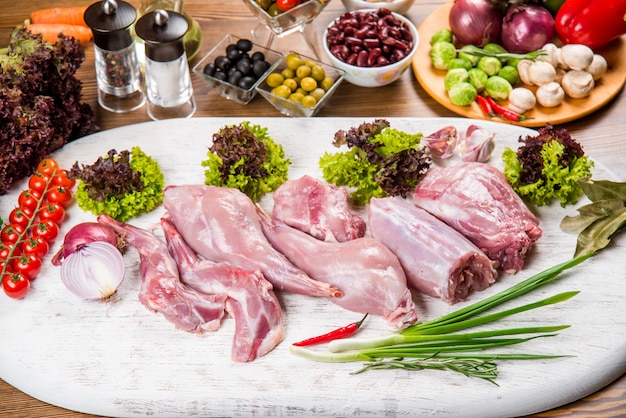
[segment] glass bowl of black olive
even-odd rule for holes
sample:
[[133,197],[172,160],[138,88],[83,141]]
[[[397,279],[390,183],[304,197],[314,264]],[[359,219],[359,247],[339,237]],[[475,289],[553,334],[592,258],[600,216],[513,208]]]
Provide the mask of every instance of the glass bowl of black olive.
[[283,54],[255,43],[250,40],[227,34],[222,38],[220,42],[193,67],[192,71],[203,79],[223,97],[241,104],[247,104],[253,99],[257,92],[255,88],[278,64]]

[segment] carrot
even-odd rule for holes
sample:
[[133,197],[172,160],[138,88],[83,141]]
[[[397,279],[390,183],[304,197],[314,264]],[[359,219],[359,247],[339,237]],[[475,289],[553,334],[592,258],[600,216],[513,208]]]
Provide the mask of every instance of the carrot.
[[84,19],[84,14],[88,6],[77,6],[73,7],[61,7],[41,9],[34,11],[31,15],[31,22],[34,24],[62,24],[87,26]]
[[25,26],[31,32],[37,34],[41,34],[44,40],[54,44],[58,39],[59,32],[68,37],[72,37],[84,45],[90,42],[93,36],[91,29],[87,27],[79,25],[57,24],[34,24],[32,23]]

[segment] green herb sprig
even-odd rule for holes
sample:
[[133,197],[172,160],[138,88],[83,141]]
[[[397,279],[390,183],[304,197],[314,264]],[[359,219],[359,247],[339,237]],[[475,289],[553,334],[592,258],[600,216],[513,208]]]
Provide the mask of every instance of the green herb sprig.
[[580,292],[574,291],[565,292],[537,301],[506,310],[480,316],[479,315],[552,281],[562,272],[581,263],[592,255],[588,254],[559,264],[541,272],[495,295],[435,319],[411,325],[397,332],[373,339],[351,338],[333,341],[329,343],[327,352],[315,351],[301,347],[291,346],[290,353],[315,361],[336,363],[365,361],[365,366],[353,373],[359,373],[369,370],[392,369],[403,369],[412,371],[428,369],[457,371],[467,376],[480,378],[494,383],[498,373],[495,360],[525,360],[558,358],[566,355],[490,353],[484,353],[485,350],[519,344],[538,338],[557,336],[558,331],[568,328],[570,325],[539,326],[516,328],[509,328],[463,333],[456,332],[493,322],[518,313],[567,301]]

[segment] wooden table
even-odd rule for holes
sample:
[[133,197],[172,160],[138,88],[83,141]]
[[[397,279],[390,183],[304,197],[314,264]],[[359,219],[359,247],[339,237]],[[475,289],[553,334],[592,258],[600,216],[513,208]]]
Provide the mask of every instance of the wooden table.
[[[400,80],[387,87],[375,89],[361,88],[344,83],[326,107],[321,110],[317,117],[361,116],[365,118],[390,116],[419,117],[455,117],[456,115],[433,100],[421,87],[409,70]],[[586,152],[607,165],[626,180],[626,172],[621,164],[626,157],[626,150],[623,144],[626,130],[626,96],[622,91],[608,105],[589,116],[564,125],[583,146]],[[199,22],[203,31],[203,44],[199,56],[204,55],[226,32],[246,38],[258,22],[241,0],[186,0],[184,9]],[[539,417],[574,416],[612,417],[626,415],[626,374],[616,381],[600,391],[574,403],[535,415]],[[260,97],[245,106],[224,99],[209,90],[206,84],[198,77],[192,76],[197,107],[196,117],[252,116],[282,117],[279,113]],[[46,404],[23,393],[0,380],[0,416],[23,417],[76,417],[85,415]],[[104,130],[150,120],[143,110],[122,114],[113,114],[98,107],[96,96],[96,84],[93,55],[93,48],[90,44],[86,49],[87,58],[79,71],[79,76],[84,86],[84,100],[95,110],[100,127]],[[7,43],[11,29],[25,20],[33,10],[53,6],[49,0],[27,0],[16,2],[1,2],[0,15],[0,43]],[[318,39],[324,26],[345,10],[340,0],[334,0],[312,24],[309,32]],[[442,4],[445,0],[417,0],[407,15],[418,25],[430,13]],[[297,51],[301,40],[297,33],[280,40],[281,46],[287,41],[295,43],[288,46]],[[54,6],[66,6],[92,3],[84,0],[55,0]],[[132,0],[131,4],[138,5],[139,0]]]

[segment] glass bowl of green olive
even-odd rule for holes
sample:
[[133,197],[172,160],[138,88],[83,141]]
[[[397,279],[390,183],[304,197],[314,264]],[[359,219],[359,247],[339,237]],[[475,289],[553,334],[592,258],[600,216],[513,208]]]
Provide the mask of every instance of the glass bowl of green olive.
[[343,80],[346,72],[335,67],[293,51],[289,51],[280,60],[278,64],[261,82],[255,89],[282,114],[292,117],[308,117],[315,116],[328,102]]

